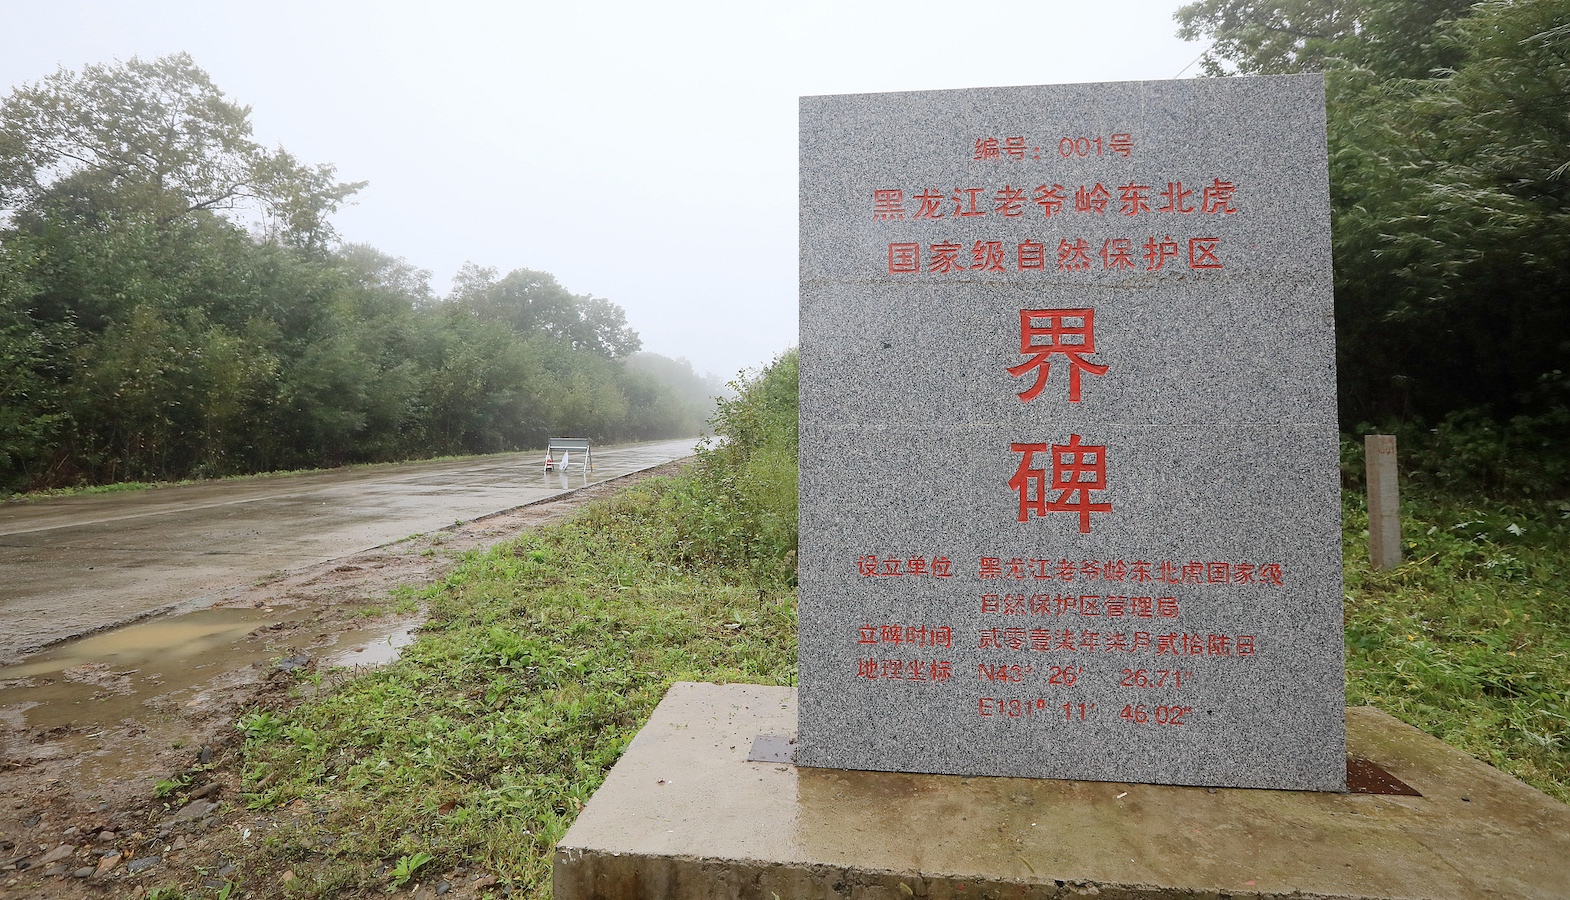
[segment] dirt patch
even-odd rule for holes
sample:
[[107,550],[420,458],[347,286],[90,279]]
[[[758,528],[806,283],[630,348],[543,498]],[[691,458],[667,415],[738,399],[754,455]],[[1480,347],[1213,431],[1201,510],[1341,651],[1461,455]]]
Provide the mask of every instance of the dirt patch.
[[[50,651],[69,665],[52,665],[40,653],[9,669],[0,683],[0,897],[86,898],[140,897],[156,886],[176,883],[205,885],[203,896],[215,896],[233,871],[230,861],[247,843],[260,840],[301,811],[286,808],[261,817],[229,803],[239,786],[237,717],[252,706],[285,704],[301,668],[323,674],[323,690],[354,676],[354,666],[385,662],[417,631],[418,613],[398,612],[391,596],[400,587],[422,587],[444,576],[467,551],[486,548],[649,476],[673,474],[685,463],[679,461],[588,487],[564,496],[412,538],[228,592],[208,610],[149,622],[88,639],[124,643],[128,628],[162,629],[158,639],[176,642],[168,652],[150,652],[135,668],[71,658],[68,645]],[[486,872],[447,872],[447,897],[477,896],[488,884]]]

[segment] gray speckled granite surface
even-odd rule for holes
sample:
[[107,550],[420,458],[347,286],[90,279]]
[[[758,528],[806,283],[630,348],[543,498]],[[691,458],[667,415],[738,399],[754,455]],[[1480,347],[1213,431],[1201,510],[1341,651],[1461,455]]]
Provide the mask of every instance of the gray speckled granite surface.
[[[1315,75],[815,97],[801,99],[801,358],[800,751],[802,765],[900,771],[1332,790],[1344,788],[1343,676],[1337,442],[1323,85]],[[1084,473],[1054,471],[1054,453],[1014,445],[1068,446],[1076,434],[1082,447],[1105,448]],[[1022,335],[1021,310],[1093,310],[1094,353],[1073,350],[1085,339],[1082,312],[1036,313]],[[1040,393],[1022,401],[1040,375],[1033,361],[1048,365]],[[1070,400],[1070,369],[1079,368],[1079,401]],[[1062,477],[1101,487],[1064,492]]]

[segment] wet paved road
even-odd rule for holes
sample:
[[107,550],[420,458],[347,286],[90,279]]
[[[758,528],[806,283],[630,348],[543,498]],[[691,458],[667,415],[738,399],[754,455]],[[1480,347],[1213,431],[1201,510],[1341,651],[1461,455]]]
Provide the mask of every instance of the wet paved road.
[[595,470],[584,476],[575,462],[570,474],[542,472],[542,453],[528,452],[461,460],[378,466],[322,473],[176,486],[145,491],[64,498],[0,506],[0,665],[28,649],[133,619],[158,609],[198,606],[224,589],[533,502],[689,455],[695,443],[691,439],[595,449]]

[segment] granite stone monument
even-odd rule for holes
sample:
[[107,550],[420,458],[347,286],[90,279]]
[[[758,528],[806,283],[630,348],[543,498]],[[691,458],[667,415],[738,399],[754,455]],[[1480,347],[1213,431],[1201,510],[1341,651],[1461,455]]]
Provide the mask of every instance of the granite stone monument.
[[1325,115],[1319,76],[1285,76],[806,97],[800,107],[801,424],[799,765],[853,769],[1317,790],[1346,789],[1340,523]]

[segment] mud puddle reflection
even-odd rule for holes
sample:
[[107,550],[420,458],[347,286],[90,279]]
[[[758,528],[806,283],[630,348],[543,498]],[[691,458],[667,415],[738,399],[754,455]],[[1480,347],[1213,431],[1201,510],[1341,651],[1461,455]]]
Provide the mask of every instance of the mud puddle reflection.
[[417,631],[424,621],[423,617],[401,621],[395,625],[344,633],[335,643],[339,649],[323,657],[321,663],[322,667],[375,667],[393,662],[401,655],[402,649],[415,641]]
[[78,759],[77,773],[88,780],[146,777],[149,763],[136,748],[167,747],[184,739],[188,723],[226,705],[277,667],[296,668],[315,656],[323,667],[372,667],[395,660],[424,619],[409,616],[345,632],[341,622],[324,633],[313,632],[297,610],[265,608],[212,608],[142,622],[67,642],[0,670],[0,764],[22,765],[49,760]]

